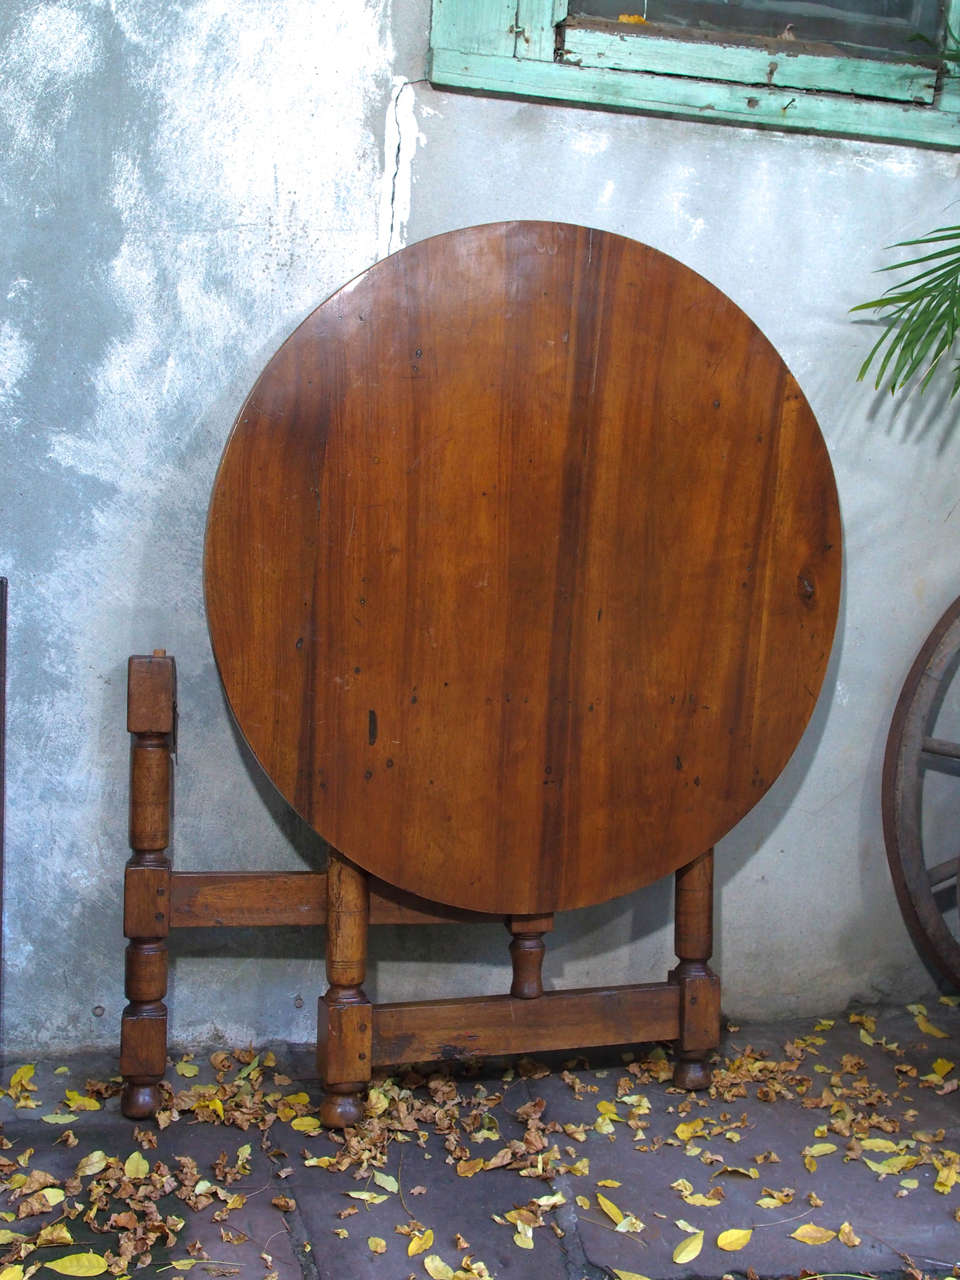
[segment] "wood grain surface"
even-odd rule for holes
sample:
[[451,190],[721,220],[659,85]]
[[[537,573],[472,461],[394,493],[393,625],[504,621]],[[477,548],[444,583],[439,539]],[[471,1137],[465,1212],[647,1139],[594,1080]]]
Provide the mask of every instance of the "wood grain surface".
[[562,224],[521,222],[474,227],[412,245],[370,269],[321,305],[273,356],[238,417],[215,483],[207,531],[205,583],[212,642],[231,708],[254,754],[290,804],[342,854],[379,877],[427,899],[477,910],[531,915],[603,901],[654,880],[704,852],[759,800],[783,768],[810,718],[826,668],[839,601],[841,540],[836,490],[826,449],[810,408],[781,358],[752,322],[717,288],[664,254],[615,235]]

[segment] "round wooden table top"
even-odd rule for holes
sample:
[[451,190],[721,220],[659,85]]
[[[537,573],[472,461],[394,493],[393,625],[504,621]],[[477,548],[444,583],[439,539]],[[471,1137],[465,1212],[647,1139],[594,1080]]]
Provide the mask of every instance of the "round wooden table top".
[[272,357],[239,415],[216,478],[207,530],[205,588],[214,651],[233,713],[255,756],[288,802],[341,853],[380,878],[429,900],[490,912],[537,914],[604,901],[656,879],[708,849],[758,801],[784,767],[810,718],[827,666],[840,592],[841,532],[834,476],[816,420],[790,372],[757,327],[719,290],[669,256],[619,236],[564,224],[518,222],[472,227],[410,246],[366,271],[315,310]]

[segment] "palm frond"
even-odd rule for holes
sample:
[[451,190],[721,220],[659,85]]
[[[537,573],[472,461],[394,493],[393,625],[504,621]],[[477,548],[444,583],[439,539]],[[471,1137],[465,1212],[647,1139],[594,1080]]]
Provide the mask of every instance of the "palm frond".
[[[886,381],[892,393],[920,375],[920,390],[926,387],[943,356],[954,346],[960,327],[960,226],[938,228],[925,236],[898,243],[894,248],[934,245],[944,245],[933,252],[890,264],[881,270],[904,270],[919,267],[923,269],[891,286],[879,297],[853,307],[853,311],[874,311],[884,328],[859,371],[858,380],[862,380],[871,369],[875,369],[875,385],[878,390]],[[960,366],[958,362],[951,394],[960,394]]]

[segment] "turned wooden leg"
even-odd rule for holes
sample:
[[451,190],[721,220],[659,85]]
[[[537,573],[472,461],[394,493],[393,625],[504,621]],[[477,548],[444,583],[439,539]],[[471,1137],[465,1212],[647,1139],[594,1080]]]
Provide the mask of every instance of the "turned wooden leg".
[[365,977],[369,912],[369,888],[366,874],[333,850],[329,859],[327,875],[327,929],[326,968],[329,987],[318,1006],[318,1070],[326,1092],[320,1107],[320,1118],[327,1126],[340,1128],[358,1123],[362,1116],[361,1096],[371,1077],[373,1008],[362,988]]
[[542,977],[542,967],[545,950],[543,934],[553,928],[553,915],[536,917],[530,916],[508,917],[504,923],[513,936],[509,947],[512,963],[512,981],[510,996],[522,999],[535,999],[543,994]]
[[139,1119],[154,1114],[160,1104],[160,1085],[166,1066],[166,1034],[167,936],[169,929],[171,868],[165,852],[169,842],[171,789],[170,755],[175,725],[175,664],[161,649],[151,657],[131,657],[128,678],[128,730],[132,733],[129,840],[133,853],[126,866],[124,893],[124,933],[127,938],[125,991],[129,1002],[122,1015],[120,1068],[125,1081],[120,1105],[125,1116]]
[[680,1020],[680,1035],[677,1042],[674,1083],[684,1089],[699,1089],[709,1086],[711,1075],[706,1059],[720,1041],[720,982],[708,965],[713,943],[713,850],[711,849],[690,863],[677,870],[675,880],[675,949],[679,962],[669,977],[681,987]]

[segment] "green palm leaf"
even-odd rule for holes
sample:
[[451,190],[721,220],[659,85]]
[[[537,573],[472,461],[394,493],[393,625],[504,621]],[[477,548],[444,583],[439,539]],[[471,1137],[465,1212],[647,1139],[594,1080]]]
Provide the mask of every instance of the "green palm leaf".
[[[890,264],[881,270],[900,271],[918,267],[923,269],[891,286],[879,297],[854,307],[852,311],[873,311],[884,328],[859,371],[859,381],[873,368],[877,390],[886,382],[891,392],[902,388],[919,374],[921,391],[926,387],[943,356],[954,346],[960,326],[960,226],[940,227],[923,237],[897,243],[893,248],[913,248],[923,246],[940,246],[927,253]],[[960,393],[960,366],[958,362],[951,394]]]

